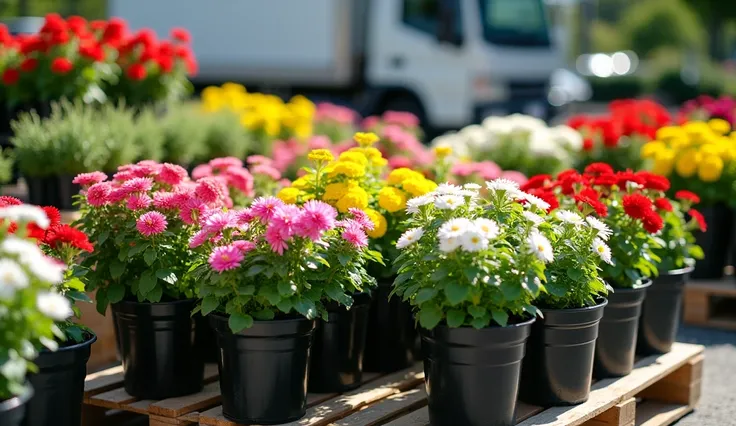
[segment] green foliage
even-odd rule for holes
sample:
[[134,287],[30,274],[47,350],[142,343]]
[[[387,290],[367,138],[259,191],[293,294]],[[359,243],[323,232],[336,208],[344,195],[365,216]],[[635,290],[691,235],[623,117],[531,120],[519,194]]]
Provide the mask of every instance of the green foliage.
[[164,161],[176,164],[187,166],[193,164],[196,158],[200,158],[205,149],[204,144],[207,137],[208,129],[206,122],[207,118],[197,109],[189,105],[181,105],[171,106],[163,120],[162,124],[164,136]]
[[662,260],[658,265],[659,272],[664,272],[694,266],[695,261],[704,257],[702,248],[697,245],[693,233],[699,226],[695,219],[689,219],[684,215],[690,208],[691,202],[685,200],[681,201],[669,200],[673,211],[660,211],[664,221],[664,228],[657,236],[659,246],[652,251]]
[[4,151],[0,150],[0,184],[7,183],[12,179],[13,171],[14,156],[12,150],[8,149]]
[[210,113],[199,112],[203,114],[202,121],[207,130],[203,143],[204,147],[198,157],[199,162],[205,162],[215,158],[224,157],[232,157],[244,159],[249,150],[251,141],[238,116],[235,112],[228,110],[221,110]]
[[629,41],[625,33],[622,33],[618,27],[603,21],[593,21],[590,28],[591,32],[592,44],[594,52],[603,52],[610,53],[629,49]]
[[164,129],[161,123],[162,120],[154,107],[145,107],[140,110],[135,120],[135,144],[138,150],[138,160],[146,160],[161,161],[164,156]]
[[617,99],[634,98],[642,96],[647,89],[646,81],[637,75],[627,75],[607,78],[589,77],[587,81],[591,84],[592,92],[592,99],[595,101],[609,101]]
[[627,9],[621,23],[620,33],[629,34],[631,47],[642,58],[659,49],[665,47],[702,49],[705,44],[705,33],[696,15],[682,0],[644,0],[635,3]]

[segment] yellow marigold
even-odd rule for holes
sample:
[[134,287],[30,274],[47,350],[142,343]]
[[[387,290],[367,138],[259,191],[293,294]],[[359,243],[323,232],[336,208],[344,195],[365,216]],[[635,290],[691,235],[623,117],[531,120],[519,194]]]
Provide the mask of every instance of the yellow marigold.
[[388,183],[391,185],[397,185],[409,179],[413,179],[424,178],[422,174],[408,168],[397,168],[390,173],[388,177]]
[[386,234],[387,228],[387,220],[382,214],[375,210],[371,209],[365,209],[365,212],[374,224],[374,229],[367,232],[368,236],[371,238],[380,238]]
[[308,155],[308,160],[316,162],[327,162],[335,160],[332,153],[327,149],[315,149],[310,151]]
[[436,189],[437,185],[436,183],[428,179],[422,177],[420,178],[412,178],[405,180],[402,184],[402,188],[413,196],[415,197],[418,196],[423,195]]
[[347,212],[351,208],[357,208],[362,210],[367,209],[369,197],[367,192],[363,189],[359,187],[351,187],[344,196],[337,201],[336,206],[340,212]]
[[699,179],[705,182],[714,182],[720,179],[724,166],[724,162],[719,156],[711,155],[706,155],[702,160],[698,166],[698,175]]
[[375,158],[371,159],[371,162],[373,166],[378,167],[383,167],[387,165],[388,164],[388,160],[382,157],[377,157],[379,158]]
[[260,116],[251,112],[247,112],[241,115],[240,121],[243,126],[250,130],[255,130],[261,127],[263,121]]
[[405,209],[407,198],[403,191],[393,187],[384,187],[379,192],[378,196],[379,202],[379,206],[391,213]]
[[647,143],[642,146],[640,153],[641,158],[654,158],[657,154],[657,153],[662,150],[667,148],[664,142],[656,140]]
[[718,118],[711,118],[708,122],[709,127],[715,132],[720,135],[728,134],[731,128],[729,122],[725,120]]
[[306,175],[299,178],[298,178],[291,183],[291,187],[303,190],[307,188],[312,185],[313,179],[313,175]]
[[692,150],[681,152],[676,162],[675,167],[677,174],[685,178],[692,177],[696,172],[702,156],[698,153]]
[[279,120],[275,118],[269,118],[265,121],[264,130],[267,135],[274,138],[280,135],[281,131],[281,124]]
[[707,134],[712,133],[710,126],[706,123],[701,121],[692,121],[685,123],[681,128],[686,132],[688,136],[692,137],[703,136]]
[[436,157],[441,158],[439,159],[444,158],[452,154],[452,147],[447,145],[439,145],[441,146],[436,146],[433,150]]
[[365,175],[365,166],[360,164],[347,161],[339,161],[333,165],[332,171],[330,172],[330,176],[340,175],[344,175],[348,177],[354,178],[361,177]]
[[365,166],[368,162],[368,158],[362,153],[353,151],[347,151],[339,154],[339,161],[351,162]]
[[247,92],[246,88],[242,85],[236,83],[229,82],[222,84],[222,90],[230,92],[243,93],[243,94]]
[[370,132],[366,133],[362,132],[358,132],[354,134],[354,140],[362,147],[368,147],[378,142],[380,138],[374,133]]
[[672,172],[674,166],[675,160],[675,154],[672,150],[664,149],[658,152],[654,157],[654,162],[652,172],[659,175],[665,176],[669,176]]
[[287,187],[282,189],[278,192],[277,197],[285,203],[290,204],[296,204],[298,197],[302,191],[297,188],[293,187]]
[[348,191],[348,185],[344,183],[334,183],[326,186],[325,193],[322,197],[324,201],[336,201],[343,197]]
[[293,131],[295,136],[300,139],[305,139],[311,136],[313,132],[313,128],[311,122],[299,122],[293,127]]
[[685,138],[688,136],[682,127],[676,126],[666,126],[658,129],[656,133],[656,139],[663,141],[666,141],[670,139],[677,138]]

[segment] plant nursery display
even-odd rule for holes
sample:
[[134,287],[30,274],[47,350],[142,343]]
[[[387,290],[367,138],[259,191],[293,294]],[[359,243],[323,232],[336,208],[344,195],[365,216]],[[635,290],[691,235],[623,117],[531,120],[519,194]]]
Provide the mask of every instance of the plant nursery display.
[[323,201],[310,200],[301,207],[271,197],[256,199],[248,208],[240,210],[206,210],[205,218],[188,244],[200,253],[188,274],[197,281],[200,301],[195,311],[209,317],[218,335],[220,380],[223,398],[223,413],[227,419],[240,423],[283,423],[302,418],[306,409],[307,379],[310,349],[316,317],[329,322],[330,305],[334,303],[350,309],[354,301],[353,294],[366,292],[376,282],[365,270],[367,261],[380,261],[380,254],[369,249],[366,231],[372,227],[370,220],[361,210],[352,209],[340,220],[336,209]]
[[736,123],[736,100],[729,96],[724,95],[716,99],[706,95],[702,95],[683,104],[678,113],[678,118],[677,122],[681,124],[690,121],[707,121],[713,118],[721,119],[726,121],[733,127]]

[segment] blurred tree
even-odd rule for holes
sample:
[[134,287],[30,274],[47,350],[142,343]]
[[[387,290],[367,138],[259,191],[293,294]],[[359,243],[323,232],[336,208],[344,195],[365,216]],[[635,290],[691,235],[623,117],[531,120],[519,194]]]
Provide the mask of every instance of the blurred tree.
[[726,58],[726,38],[725,31],[727,23],[736,21],[736,1],[730,0],[686,0],[698,13],[709,30],[709,52],[714,59],[722,60]]
[[49,13],[58,13],[65,16],[74,15],[79,15],[89,19],[101,19],[106,17],[106,0],[0,0],[0,17],[33,16],[44,16]]
[[614,25],[604,21],[594,21],[591,26],[592,47],[594,52],[606,52],[610,53],[622,50],[631,49],[630,40]]
[[705,45],[705,33],[702,26],[695,13],[684,3],[680,0],[643,0],[633,5],[627,9],[621,22],[620,32],[629,36],[631,48],[641,57],[645,57],[660,48],[667,47],[702,50]]

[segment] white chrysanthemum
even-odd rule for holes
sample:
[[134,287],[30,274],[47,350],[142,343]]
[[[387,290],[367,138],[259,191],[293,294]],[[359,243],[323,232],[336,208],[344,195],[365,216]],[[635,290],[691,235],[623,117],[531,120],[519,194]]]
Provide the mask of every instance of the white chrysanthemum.
[[533,116],[515,113],[506,117],[510,122],[511,132],[516,134],[525,133],[532,133],[538,131],[543,131],[548,129],[546,122],[538,118]]
[[496,191],[500,191],[500,190],[512,192],[519,191],[519,185],[517,182],[507,179],[503,178],[499,178],[492,181],[486,181],[486,187],[491,190]]
[[45,212],[40,208],[36,206],[26,205],[16,205],[14,206],[7,206],[0,210],[0,218],[4,219],[8,219],[12,222],[25,223],[34,223],[42,229],[46,229],[50,225],[50,221]]
[[64,277],[64,271],[66,270],[66,266],[52,258],[42,255],[32,259],[20,259],[29,269],[32,274],[42,281],[53,284],[57,284],[62,282]]
[[56,321],[63,321],[69,318],[73,313],[69,301],[63,296],[59,294],[50,292],[48,293],[42,293],[37,296],[37,306],[41,313],[50,318]]
[[22,239],[12,235],[8,235],[0,245],[0,251],[10,254],[17,255],[20,259],[29,258],[35,258],[42,255],[42,253],[38,245],[28,240]]
[[12,260],[8,259],[0,259],[0,299],[9,300],[14,296],[16,290],[25,288],[29,285],[29,280],[24,271],[19,264]]
[[576,213],[572,211],[564,210],[560,210],[556,212],[556,217],[561,221],[575,225],[579,225],[585,223],[582,217]]
[[553,252],[551,244],[547,238],[540,233],[536,231],[532,231],[528,237],[527,241],[533,253],[541,260],[547,263],[553,262],[554,258]]
[[552,139],[560,146],[573,152],[581,151],[583,144],[583,137],[578,131],[566,125],[559,125],[549,129],[552,135]]
[[448,183],[442,183],[437,186],[434,192],[439,195],[462,195],[463,189],[461,186]]
[[610,247],[600,238],[595,238],[591,246],[591,250],[598,255],[605,262],[609,264],[613,265]]
[[398,249],[402,249],[418,241],[424,234],[424,230],[421,228],[413,228],[404,232],[397,242],[396,246]]
[[483,150],[492,147],[493,139],[486,129],[479,125],[470,125],[465,127],[458,132],[458,135],[466,141],[468,147],[474,150]]
[[480,190],[482,187],[481,185],[474,183],[467,183],[463,185],[463,188],[467,190],[476,191]]
[[489,219],[483,218],[478,218],[473,221],[473,227],[482,234],[485,238],[489,239],[493,239],[497,237],[500,233],[500,229],[498,225],[495,221]]
[[598,219],[592,216],[586,216],[586,220],[590,226],[598,231],[598,237],[605,241],[607,241],[612,234],[611,229],[604,223]]
[[501,135],[510,133],[512,129],[511,122],[505,117],[493,116],[489,116],[482,121],[482,127],[488,132],[495,135]]
[[532,205],[542,210],[546,210],[550,207],[549,203],[534,195],[523,192],[520,192],[521,198],[531,205]]
[[407,205],[406,209],[408,214],[415,214],[419,212],[419,207],[430,204],[434,202],[434,197],[433,193],[429,193],[420,196],[409,199],[406,204]]
[[460,239],[462,248],[466,251],[471,252],[476,252],[488,248],[488,239],[484,235],[479,229],[470,229],[462,235]]
[[467,219],[463,218],[456,218],[446,221],[438,230],[438,236],[440,239],[445,238],[458,238],[471,228],[473,225],[471,221]]
[[537,214],[526,210],[522,212],[522,214],[528,221],[533,223],[535,226],[540,224],[545,221],[542,217]]
[[451,252],[457,249],[461,245],[460,237],[439,237],[439,247],[440,251],[447,253]]
[[460,195],[441,195],[434,200],[434,204],[436,208],[446,210],[453,210],[463,205],[464,205],[465,201],[464,197]]

